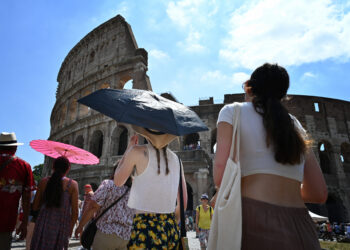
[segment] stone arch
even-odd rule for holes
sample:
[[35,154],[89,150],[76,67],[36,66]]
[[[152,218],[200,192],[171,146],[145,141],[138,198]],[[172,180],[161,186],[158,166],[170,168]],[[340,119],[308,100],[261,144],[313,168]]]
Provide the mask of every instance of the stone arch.
[[200,147],[200,137],[198,133],[193,133],[186,135],[184,138],[184,144],[186,149],[196,149],[199,145]]
[[217,128],[216,128],[212,130],[211,133],[211,145],[210,149],[212,154],[215,153],[216,149],[217,135]]
[[128,81],[124,83],[123,88],[124,89],[132,89],[133,87],[133,81],[132,80],[128,80]]
[[191,186],[188,182],[186,182],[187,190],[187,194],[188,198],[187,207],[186,211],[190,211],[194,210],[193,207],[193,190]]
[[93,132],[90,143],[90,152],[95,155],[95,156],[99,158],[102,156],[103,144],[103,133],[99,130],[97,130]]
[[329,221],[332,222],[347,222],[347,217],[345,208],[343,204],[343,202],[338,196],[334,194],[330,194],[325,204],[327,209]]
[[[132,78],[129,74],[125,73],[124,74],[120,76],[120,79],[118,84],[118,88],[123,89],[124,89],[125,85],[127,84],[129,85],[131,81],[132,84]],[[128,87],[127,85],[127,89],[131,89]]]
[[324,140],[322,141],[320,141],[318,145],[318,151],[320,163],[320,166],[324,174],[331,174],[331,167],[332,163],[331,159],[332,159],[331,155],[332,149],[331,145],[328,141]]
[[341,155],[340,155],[343,166],[345,172],[350,173],[350,144],[346,142],[345,142],[341,144]]
[[83,149],[84,147],[84,137],[81,135],[80,135],[76,138],[75,142],[75,146],[80,148]]
[[111,148],[111,154],[114,156],[119,155],[123,155],[127,147],[128,141],[128,131],[126,127],[122,126],[117,126],[113,131],[112,133],[111,142],[112,143]]

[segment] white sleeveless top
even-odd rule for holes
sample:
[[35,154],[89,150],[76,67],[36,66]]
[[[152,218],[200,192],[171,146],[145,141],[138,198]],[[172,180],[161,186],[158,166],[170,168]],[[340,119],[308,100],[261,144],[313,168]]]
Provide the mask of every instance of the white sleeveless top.
[[146,144],[148,152],[149,160],[147,167],[140,175],[134,177],[129,197],[128,206],[139,211],[154,213],[171,213],[175,212],[176,200],[178,192],[180,172],[178,156],[167,148],[168,165],[169,171],[168,175],[165,174],[166,170],[166,165],[162,148],[160,151],[160,173],[158,176],[158,167],[156,151],[150,143]]
[[[266,131],[263,125],[263,120],[261,115],[256,112],[252,103],[250,102],[245,102],[240,104],[241,109],[240,118],[240,132],[241,130],[240,139],[240,157],[241,173],[243,177],[255,174],[270,174],[277,175],[296,180],[301,182],[303,180],[304,168],[304,159],[300,164],[292,165],[288,165],[279,163],[275,160],[273,146],[267,147],[266,142]],[[226,122],[232,125],[234,107],[232,103],[224,106],[219,113],[218,122]],[[306,136],[306,132],[303,128],[300,123],[292,114],[291,117],[294,121],[294,125],[304,138]]]

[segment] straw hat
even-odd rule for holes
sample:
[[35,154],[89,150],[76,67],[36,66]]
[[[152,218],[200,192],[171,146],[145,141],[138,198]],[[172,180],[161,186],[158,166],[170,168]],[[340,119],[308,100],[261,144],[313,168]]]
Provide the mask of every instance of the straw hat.
[[132,127],[135,131],[136,132],[144,137],[151,142],[152,145],[156,148],[160,149],[164,147],[177,137],[176,135],[168,134],[154,130],[148,129],[134,125],[132,125]]
[[23,143],[18,143],[16,137],[15,133],[14,132],[10,133],[6,132],[2,132],[0,135],[0,146],[14,146],[23,145]]

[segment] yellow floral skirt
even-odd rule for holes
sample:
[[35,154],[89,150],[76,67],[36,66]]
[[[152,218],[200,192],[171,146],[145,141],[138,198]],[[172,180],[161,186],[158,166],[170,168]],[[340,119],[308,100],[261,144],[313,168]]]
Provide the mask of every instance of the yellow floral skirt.
[[131,234],[130,240],[128,245],[128,249],[178,249],[180,236],[178,226],[176,222],[174,213],[168,214],[162,214],[148,213],[146,214],[136,214],[133,220],[133,228]]

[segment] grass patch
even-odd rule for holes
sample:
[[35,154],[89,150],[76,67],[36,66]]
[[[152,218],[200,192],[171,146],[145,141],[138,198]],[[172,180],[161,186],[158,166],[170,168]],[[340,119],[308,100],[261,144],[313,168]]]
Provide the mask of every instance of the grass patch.
[[342,243],[326,241],[320,241],[321,247],[321,248],[329,250],[350,250],[350,243]]

